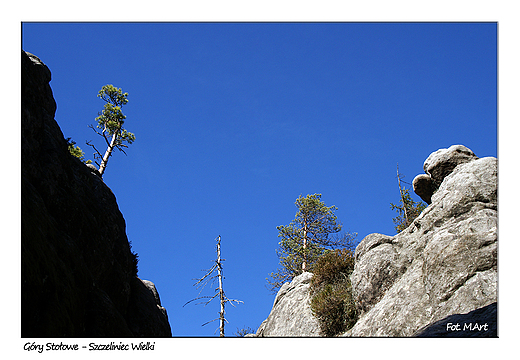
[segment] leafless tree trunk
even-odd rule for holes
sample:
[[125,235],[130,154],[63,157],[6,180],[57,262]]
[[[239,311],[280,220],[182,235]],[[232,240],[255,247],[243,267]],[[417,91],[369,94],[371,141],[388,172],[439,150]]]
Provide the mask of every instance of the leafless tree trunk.
[[115,132],[112,137],[111,141],[103,157],[98,171],[102,176],[105,169],[108,162],[108,160],[115,146],[117,137],[119,132]]
[[405,226],[406,228],[409,224],[408,215],[403,192],[401,184],[401,176],[399,172],[399,167],[397,163],[397,172],[398,184],[401,198],[402,202],[402,208],[404,213],[406,226]]
[[220,246],[221,238],[219,234],[217,245],[217,265],[219,288],[218,287],[220,298],[220,318],[219,316],[220,322],[220,337],[224,337],[224,326],[225,320],[224,316],[225,312],[225,297],[223,289],[221,255]]
[[107,149],[102,157],[102,155],[95,146],[88,141],[87,140],[86,144],[92,147],[95,151],[94,157],[99,160],[102,159],[100,163],[95,162],[99,167],[98,171],[101,177],[102,176],[106,168],[109,159],[112,154],[113,150],[116,148],[122,152],[126,155],[126,152],[121,148],[128,146],[124,144],[118,143],[118,138],[121,134],[120,130],[116,131],[112,136],[110,142],[108,141],[109,137],[106,128],[101,132],[97,131],[93,126],[90,126],[96,133],[104,138],[107,145]]
[[307,256],[306,252],[307,242],[307,228],[306,223],[305,223],[303,231],[303,254],[302,271],[305,272],[306,270]]
[[[205,302],[201,302],[206,305],[219,295],[220,302],[220,309],[219,318],[210,321],[202,325],[203,326],[214,321],[219,320],[220,324],[219,328],[220,332],[220,338],[225,336],[224,328],[226,320],[225,317],[225,303],[230,302],[234,307],[233,302],[239,303],[244,301],[227,298],[223,289],[223,280],[222,261],[226,260],[221,258],[221,238],[220,234],[217,238],[217,259],[211,269],[207,271],[205,275],[197,281],[194,285],[201,288],[201,292],[210,280],[211,281],[218,280],[218,287],[214,296],[200,296],[187,302],[185,305],[193,301],[204,298],[210,298]],[[210,276],[216,269],[217,271],[217,276]]]

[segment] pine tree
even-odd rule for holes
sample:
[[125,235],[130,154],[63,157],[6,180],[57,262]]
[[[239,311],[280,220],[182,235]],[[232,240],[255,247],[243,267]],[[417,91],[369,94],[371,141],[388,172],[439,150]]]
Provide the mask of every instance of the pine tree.
[[129,147],[124,143],[132,144],[135,139],[135,135],[123,128],[124,121],[127,117],[121,112],[121,107],[128,103],[128,93],[123,93],[121,88],[117,88],[112,85],[106,85],[101,88],[97,96],[106,102],[102,111],[96,119],[97,123],[96,127],[102,131],[96,130],[91,124],[90,127],[99,135],[103,137],[108,147],[103,156],[90,141],[86,143],[95,150],[94,158],[102,161],[99,163],[95,162],[99,167],[99,172],[102,177],[114,148],[126,154],[122,147]]
[[334,206],[327,207],[321,200],[321,194],[315,194],[304,197],[300,195],[296,200],[295,204],[298,209],[294,220],[288,225],[281,225],[277,227],[281,240],[277,252],[281,266],[276,273],[270,273],[271,280],[267,279],[271,291],[277,291],[285,281],[290,281],[296,276],[304,272],[312,270],[312,266],[320,255],[328,248],[348,247],[356,235],[348,233],[338,234],[342,228],[334,212],[338,208]]

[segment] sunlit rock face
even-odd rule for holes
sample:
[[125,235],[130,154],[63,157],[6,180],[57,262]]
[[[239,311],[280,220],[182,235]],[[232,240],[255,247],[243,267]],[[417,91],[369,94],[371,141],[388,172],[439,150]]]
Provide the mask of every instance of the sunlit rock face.
[[[475,313],[488,322],[487,330],[467,332],[459,332],[457,336],[496,336],[496,309],[487,307],[497,302],[497,159],[490,157],[478,159],[467,147],[458,145],[432,153],[425,163],[425,170],[437,188],[431,195],[431,203],[409,227],[395,236],[371,234],[364,238],[358,246],[355,255],[356,261],[351,280],[360,318],[344,336],[415,336],[422,332],[422,336],[452,336],[446,327],[444,332],[423,332],[428,325],[441,322],[451,316]],[[476,311],[485,308],[489,310]]]
[[431,204],[431,198],[433,194],[439,187],[443,180],[447,176],[459,165],[478,159],[476,155],[469,149],[462,145],[453,145],[446,149],[440,149],[432,153],[425,161],[423,167],[425,174],[418,175],[413,181],[413,186],[414,192],[424,200],[427,204]]
[[271,312],[266,320],[261,324],[256,333],[257,337],[304,337],[319,336],[320,328],[317,320],[313,315],[310,306],[310,283],[313,273],[305,272],[296,277],[290,282],[285,283],[280,289],[275,299]]

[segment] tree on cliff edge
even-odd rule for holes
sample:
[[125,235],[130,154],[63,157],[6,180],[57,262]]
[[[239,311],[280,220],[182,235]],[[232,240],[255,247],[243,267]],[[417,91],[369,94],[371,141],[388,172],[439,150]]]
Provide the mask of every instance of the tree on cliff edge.
[[86,143],[95,150],[94,158],[102,162],[96,163],[99,167],[99,174],[103,175],[109,159],[112,154],[113,150],[117,148],[120,151],[126,154],[122,147],[128,147],[125,143],[131,144],[135,139],[135,135],[123,128],[124,121],[127,117],[121,112],[121,107],[128,103],[128,93],[123,93],[121,88],[117,88],[112,85],[106,85],[102,87],[97,96],[104,100],[105,104],[102,111],[96,119],[97,123],[96,127],[102,131],[96,130],[91,124],[90,127],[99,135],[103,137],[107,145],[107,148],[103,156],[90,141]]
[[271,291],[275,291],[280,288],[283,283],[306,271],[312,271],[312,266],[321,255],[329,248],[350,247],[357,234],[344,233],[340,236],[334,236],[342,230],[342,225],[337,222],[337,218],[334,212],[338,208],[334,206],[327,207],[321,200],[321,194],[303,196],[299,196],[295,203],[298,209],[294,220],[288,225],[281,225],[277,227],[281,240],[279,244],[280,249],[276,251],[280,261],[281,268],[275,273],[270,274],[272,281],[267,279]]

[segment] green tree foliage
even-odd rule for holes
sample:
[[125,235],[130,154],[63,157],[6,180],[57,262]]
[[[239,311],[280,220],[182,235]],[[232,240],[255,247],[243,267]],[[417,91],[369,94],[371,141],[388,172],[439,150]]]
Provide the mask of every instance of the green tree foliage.
[[122,147],[127,148],[128,144],[132,144],[135,139],[135,135],[123,128],[126,117],[121,111],[121,107],[128,103],[128,93],[123,93],[121,88],[117,88],[112,85],[104,85],[97,95],[105,102],[103,110],[99,113],[95,120],[97,121],[96,129],[91,125],[90,127],[99,135],[103,137],[107,145],[107,149],[103,155],[89,142],[86,143],[95,149],[94,157],[102,162],[96,163],[99,167],[99,173],[103,175],[110,157],[115,148],[126,154]]
[[271,291],[275,292],[287,281],[291,281],[294,277],[306,271],[312,271],[313,264],[324,252],[328,248],[347,247],[357,235],[348,233],[338,234],[343,226],[338,222],[335,214],[336,206],[327,207],[321,200],[321,194],[314,194],[304,197],[300,195],[296,200],[295,204],[298,209],[294,220],[288,225],[281,225],[277,227],[280,239],[279,248],[276,252],[279,258],[281,267],[276,271],[270,274],[271,279],[267,279]]
[[71,138],[66,138],[67,142],[69,153],[82,161],[84,161],[84,153],[79,146],[77,146],[75,141],[71,140]]
[[75,141],[71,140],[71,138],[67,138],[68,149],[70,154],[82,161],[84,163],[91,163],[91,160],[85,160],[84,155],[85,154],[79,146],[77,146]]
[[357,312],[352,293],[352,287],[350,281],[350,276],[354,268],[354,259],[352,251],[345,248],[332,251],[326,251],[316,262],[313,269],[314,275],[311,282],[311,291],[312,295],[311,304],[311,309],[314,315],[318,320],[322,334],[328,337],[339,335],[350,329],[357,322]]
[[399,204],[395,204],[391,203],[391,209],[397,211],[398,215],[393,219],[394,225],[395,223],[395,228],[398,233],[402,231],[412,224],[413,220],[418,217],[421,213],[427,206],[427,204],[421,201],[420,202],[416,202],[412,199],[408,188],[403,187],[401,183],[405,183],[403,180],[403,175],[399,173],[399,168],[397,164],[397,174],[398,184],[400,196]]

